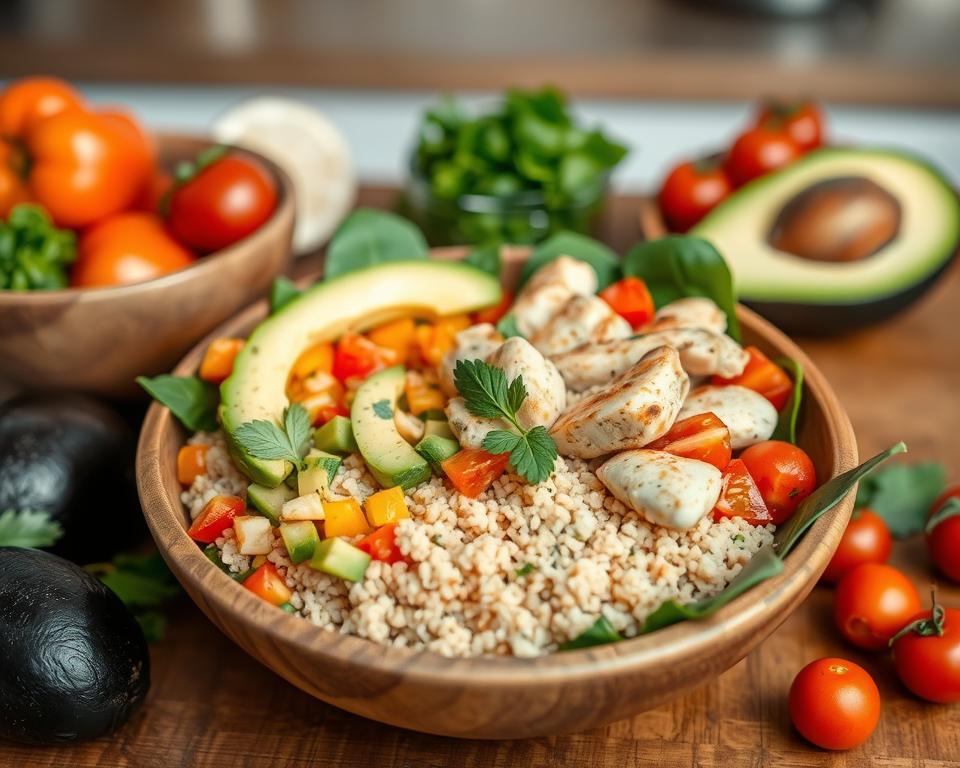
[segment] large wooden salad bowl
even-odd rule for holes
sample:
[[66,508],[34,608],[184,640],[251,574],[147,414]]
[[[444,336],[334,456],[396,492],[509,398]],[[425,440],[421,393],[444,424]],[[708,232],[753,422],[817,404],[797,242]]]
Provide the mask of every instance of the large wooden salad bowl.
[[[387,648],[361,638],[329,632],[267,604],[214,567],[185,532],[186,515],[179,500],[175,458],[186,434],[167,410],[155,404],[149,410],[140,439],[137,462],[139,489],[145,515],[162,555],[194,601],[215,624],[249,654],[307,693],[351,712],[397,726],[448,736],[495,739],[542,736],[588,729],[639,713],[700,685],[731,667],[779,626],[811,590],[837,546],[853,507],[852,494],[819,520],[786,558],[784,571],[737,598],[706,620],[682,623],[620,643],[530,659],[506,658],[448,659],[432,653]],[[855,467],[858,452],[850,421],[824,377],[794,343],[758,316],[743,307],[738,309],[745,343],[757,345],[770,356],[786,355],[799,361],[805,369],[804,403],[799,424],[799,443],[812,457],[822,480]],[[263,301],[219,327],[213,336],[245,336],[268,312]],[[175,369],[179,375],[193,374],[210,338],[197,345]],[[507,257],[505,283],[515,279],[526,252],[519,250]],[[437,258],[458,258],[462,251],[436,251]]]

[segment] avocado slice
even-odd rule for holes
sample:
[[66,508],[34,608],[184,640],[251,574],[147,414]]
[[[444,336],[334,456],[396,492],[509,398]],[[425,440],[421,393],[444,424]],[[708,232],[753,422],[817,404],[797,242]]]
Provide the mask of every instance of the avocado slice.
[[417,445],[415,450],[427,460],[435,474],[443,476],[441,463],[457,453],[460,449],[459,443],[454,439],[438,435],[427,435]]
[[250,484],[247,490],[247,498],[251,505],[265,517],[269,519],[272,525],[276,526],[280,524],[280,512],[283,504],[297,496],[297,492],[283,484],[275,488],[271,488],[257,484]]
[[278,486],[290,472],[293,465],[283,460],[265,460],[250,456],[233,436],[242,424],[257,419],[279,421],[287,400],[285,386],[290,369],[300,353],[310,344],[337,339],[346,330],[363,330],[402,316],[433,317],[467,312],[498,303],[502,290],[497,278],[473,266],[457,262],[417,260],[406,262],[392,262],[361,269],[315,285],[258,325],[237,357],[230,377],[222,384],[219,417],[235,462],[254,482],[271,487]]
[[845,332],[886,318],[920,296],[946,268],[960,245],[960,201],[946,179],[935,169],[910,153],[889,150],[850,148],[826,148],[812,152],[779,171],[745,185],[708,214],[690,233],[710,241],[730,263],[741,299],[779,325],[794,332],[821,333]]
[[425,422],[424,437],[428,437],[434,435],[455,440],[455,436],[448,422],[445,418],[443,419],[430,419]]
[[372,475],[382,487],[386,488],[398,485],[405,489],[416,486],[430,477],[430,469],[428,464],[403,437],[398,430],[394,417],[397,402],[403,390],[405,371],[404,365],[397,365],[379,372],[369,377],[358,388],[351,410],[351,419],[354,435],[360,452]]

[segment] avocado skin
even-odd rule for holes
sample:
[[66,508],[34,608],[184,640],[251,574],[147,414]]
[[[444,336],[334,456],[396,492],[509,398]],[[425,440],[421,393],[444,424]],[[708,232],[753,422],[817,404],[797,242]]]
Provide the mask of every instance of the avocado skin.
[[145,531],[136,496],[133,468],[135,445],[132,432],[120,416],[95,400],[79,395],[49,392],[20,394],[0,406],[0,509],[43,511],[62,526],[65,535],[51,550],[66,557],[89,562],[108,557]]
[[116,730],[144,700],[150,685],[148,648],[140,627],[119,598],[96,578],[66,560],[44,551],[2,546],[0,550],[0,738],[35,744],[56,744],[100,736]]

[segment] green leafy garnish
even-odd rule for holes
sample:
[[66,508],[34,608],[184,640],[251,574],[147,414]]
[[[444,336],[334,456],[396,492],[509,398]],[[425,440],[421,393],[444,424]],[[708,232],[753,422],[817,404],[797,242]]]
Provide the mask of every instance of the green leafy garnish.
[[428,246],[421,232],[414,224],[395,214],[361,207],[353,212],[340,226],[335,233],[328,248],[325,265],[325,277],[331,278],[373,265],[387,262],[426,259],[428,255]]
[[310,421],[308,413],[300,404],[295,403],[284,409],[282,418],[283,424],[282,428],[273,422],[265,420],[256,420],[242,424],[234,433],[234,438],[247,453],[253,457],[269,460],[288,460],[299,469],[303,468],[302,459],[309,447],[310,433]]
[[293,281],[288,278],[283,276],[278,276],[272,283],[269,294],[270,314],[274,314],[286,305],[301,295],[302,291],[298,288]]
[[796,429],[802,396],[804,376],[802,366],[792,358],[780,357],[775,362],[789,373],[793,381],[793,389],[787,403],[780,412],[777,426],[771,439],[789,442],[796,445]]
[[174,180],[178,186],[182,186],[194,178],[203,170],[223,158],[229,151],[229,147],[222,144],[216,144],[208,147],[200,151],[193,160],[187,160],[179,162],[174,171]]
[[207,558],[223,572],[234,580],[241,582],[254,572],[252,568],[241,572],[232,571],[222,560],[220,551],[215,544],[210,544],[204,548],[203,553]]
[[135,381],[152,397],[170,410],[186,428],[193,432],[206,431],[213,431],[217,429],[217,407],[219,403],[219,393],[217,387],[194,376],[187,377],[168,375],[162,375],[151,378],[140,376]]
[[527,563],[519,568],[515,569],[515,578],[521,578],[529,574],[535,570],[535,566],[531,563]]
[[886,468],[862,482],[858,491],[856,503],[858,507],[868,507],[882,517],[895,538],[905,538],[923,531],[927,521],[927,512],[943,491],[946,481],[946,472],[941,464],[931,462],[915,463],[898,463]]
[[612,643],[620,641],[622,637],[604,616],[600,616],[590,627],[575,638],[559,645],[558,650],[567,651],[585,648]]
[[922,637],[944,636],[946,627],[946,612],[943,606],[937,602],[935,589],[931,589],[931,595],[932,607],[930,616],[921,618],[911,622],[898,631],[888,642],[888,647],[893,647],[897,640],[904,636],[912,633]]
[[517,414],[528,394],[522,378],[518,376],[508,383],[504,371],[481,360],[459,360],[454,371],[456,387],[465,400],[466,406],[471,413],[482,418],[504,419],[511,424],[515,431],[504,429],[493,430],[484,437],[482,448],[492,454],[510,453],[510,463],[516,472],[532,483],[539,483],[546,479],[552,471],[557,455],[556,445],[544,426],[538,426],[528,430],[519,423]]
[[487,246],[478,246],[470,249],[463,261],[499,278],[501,271],[501,260],[500,247],[497,245],[489,245]]
[[559,232],[536,247],[524,265],[521,274],[518,289],[522,287],[537,270],[561,256],[567,256],[584,262],[590,265],[596,274],[600,291],[621,277],[621,265],[619,257],[607,246],[589,237],[572,232]]
[[393,418],[393,411],[389,400],[383,399],[373,403],[372,409],[377,416],[382,419],[389,420]]
[[497,329],[505,339],[515,337],[524,338],[518,327],[515,316],[511,313],[508,313],[497,322],[496,327]]
[[934,514],[930,517],[924,530],[925,534],[930,534],[939,525],[946,520],[953,517],[960,516],[960,498],[952,497],[946,500]]
[[5,223],[0,222],[0,289],[19,291],[34,290],[53,290],[66,288],[68,283],[66,267],[76,260],[76,236],[72,231],[56,228],[43,208],[30,204],[20,204],[13,207]]
[[28,510],[16,511],[9,509],[0,514],[0,546],[35,548],[52,546],[64,535],[61,526],[56,522],[51,520],[48,513]]

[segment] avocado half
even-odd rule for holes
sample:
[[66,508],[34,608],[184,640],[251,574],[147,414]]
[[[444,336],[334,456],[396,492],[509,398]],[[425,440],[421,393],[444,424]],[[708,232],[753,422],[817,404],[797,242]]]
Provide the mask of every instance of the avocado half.
[[920,297],[947,267],[960,246],[960,199],[945,178],[929,164],[903,151],[828,147],[812,152],[784,169],[746,185],[713,210],[690,233],[711,241],[731,265],[740,299],[778,325],[792,332],[824,335],[849,332],[887,318]]

